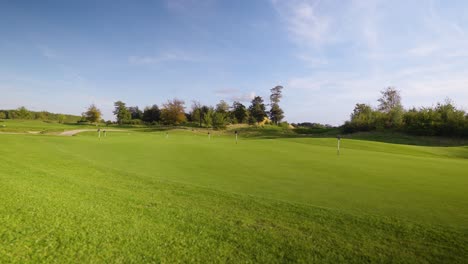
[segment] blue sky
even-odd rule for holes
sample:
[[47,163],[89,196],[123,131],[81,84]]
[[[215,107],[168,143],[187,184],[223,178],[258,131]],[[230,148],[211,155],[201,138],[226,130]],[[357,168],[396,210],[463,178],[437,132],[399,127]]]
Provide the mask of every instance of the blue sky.
[[401,91],[405,107],[430,106],[449,97],[461,108],[468,110],[468,2],[464,0],[439,1],[433,0],[380,1],[244,0],[233,1],[201,0],[119,1],[41,1],[1,0],[0,5],[0,108],[15,108],[23,105],[31,109],[80,114],[89,104],[94,103],[102,109],[106,119],[112,119],[113,101],[123,100],[129,105],[143,106],[162,103],[175,97],[185,100],[188,107],[194,99],[213,106],[220,100],[243,100],[246,105],[253,95],[268,97],[270,88],[282,84],[285,88],[282,104],[289,122],[307,121],[340,124],[348,118],[356,102],[375,104],[380,90],[392,85]]

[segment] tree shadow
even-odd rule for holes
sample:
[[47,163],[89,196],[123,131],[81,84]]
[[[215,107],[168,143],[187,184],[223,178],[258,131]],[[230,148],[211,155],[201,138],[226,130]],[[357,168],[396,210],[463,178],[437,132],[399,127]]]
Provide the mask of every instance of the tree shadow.
[[386,143],[407,145],[422,146],[443,147],[466,146],[468,147],[468,138],[448,137],[422,136],[418,136],[410,135],[402,133],[394,132],[356,132],[358,133],[348,134],[344,135],[343,138],[363,140],[379,142]]
[[[245,127],[237,130],[240,136],[247,139],[268,139],[291,138],[335,138],[339,136],[346,139],[354,139],[393,144],[421,146],[443,147],[466,146],[468,149],[468,138],[445,137],[415,136],[402,133],[386,131],[380,132],[376,131],[372,132],[361,132],[350,134],[342,134],[342,130],[338,128],[312,129],[284,129],[272,127]],[[232,131],[226,131],[229,133],[235,133]]]

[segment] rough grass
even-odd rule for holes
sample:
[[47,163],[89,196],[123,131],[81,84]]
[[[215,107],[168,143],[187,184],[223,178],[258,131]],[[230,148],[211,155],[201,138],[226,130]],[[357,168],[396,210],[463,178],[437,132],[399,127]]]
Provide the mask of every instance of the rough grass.
[[314,138],[241,139],[237,146],[231,134],[214,134],[210,142],[203,131],[170,131],[168,140],[163,132],[140,132],[108,133],[108,137],[98,140],[92,132],[73,137],[30,135],[0,135],[0,263],[53,262],[57,263],[72,262],[138,263],[147,262],[241,262],[366,263],[462,263],[468,258],[468,198],[467,189],[468,149],[464,147],[422,147],[343,139],[341,156],[336,155],[336,139]]

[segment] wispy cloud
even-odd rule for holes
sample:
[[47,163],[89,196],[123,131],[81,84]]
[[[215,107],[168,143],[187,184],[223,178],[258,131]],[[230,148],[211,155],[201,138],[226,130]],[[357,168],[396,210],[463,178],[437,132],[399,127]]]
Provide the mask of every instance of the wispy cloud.
[[[296,45],[297,51],[296,57],[302,61],[304,66],[314,66],[314,70],[304,73],[290,76],[285,86],[291,91],[284,100],[292,105],[287,110],[288,115],[302,118],[309,113],[307,120],[325,122],[330,121],[337,125],[348,117],[355,103],[361,102],[374,104],[381,90],[387,86],[395,86],[402,91],[406,107],[433,104],[449,96],[463,105],[468,105],[468,65],[465,60],[468,55],[468,40],[466,34],[466,23],[449,13],[442,13],[444,9],[440,8],[435,1],[427,0],[413,3],[405,1],[368,1],[364,0],[344,1],[324,1],[304,0],[278,1],[272,0],[291,42]],[[322,116],[323,112],[333,113],[337,116]],[[318,105],[324,111],[316,112]],[[308,103],[296,104],[302,100]]]
[[41,55],[49,59],[57,59],[61,57],[57,51],[49,47],[45,46],[38,46],[39,52],[40,50]]
[[287,109],[288,115],[300,119],[323,122],[330,122],[334,124],[340,124],[347,119],[355,103],[365,103],[376,105],[380,90],[388,86],[394,86],[401,91],[403,98],[403,103],[406,108],[412,107],[429,106],[441,101],[448,97],[454,100],[456,104],[468,111],[468,68],[456,64],[440,65],[402,68],[395,71],[387,71],[370,74],[351,72],[319,72],[309,76],[291,78],[285,86],[291,91],[285,98],[295,106]]
[[323,56],[318,56],[314,57],[314,56],[305,52],[306,53],[300,53],[296,55],[297,58],[307,63],[308,66],[315,67],[325,66],[325,65],[329,64],[329,61]]
[[215,94],[218,95],[222,95],[220,96],[226,95],[230,95],[235,93],[239,93],[239,90],[238,89],[230,88],[225,88],[221,89],[215,90]]
[[288,31],[294,39],[299,45],[310,45],[319,46],[327,42],[331,36],[330,32],[331,26],[331,18],[323,15],[316,10],[321,1],[309,1],[297,0],[285,1],[273,0],[272,2],[275,8],[282,18],[286,23]]
[[166,62],[177,61],[196,61],[201,60],[201,58],[183,53],[181,52],[166,52],[156,56],[130,56],[128,59],[129,64],[138,65],[157,64]]
[[249,102],[256,96],[256,92],[247,92],[249,93],[242,92],[238,89],[230,88],[223,88],[225,89],[220,89],[215,91],[215,95],[221,98],[222,99],[230,101]]
[[432,54],[435,52],[439,49],[438,45],[432,44],[425,44],[411,49],[408,51],[408,55],[419,56],[427,56]]
[[381,45],[381,33],[378,24],[378,7],[379,1],[330,1],[308,0],[296,0],[286,1],[272,0],[273,5],[280,18],[284,23],[284,28],[287,30],[290,40],[298,46],[298,53],[297,58],[312,66],[323,66],[334,62],[327,58],[335,49],[339,47],[349,52],[358,52],[370,54],[383,53],[378,49]]

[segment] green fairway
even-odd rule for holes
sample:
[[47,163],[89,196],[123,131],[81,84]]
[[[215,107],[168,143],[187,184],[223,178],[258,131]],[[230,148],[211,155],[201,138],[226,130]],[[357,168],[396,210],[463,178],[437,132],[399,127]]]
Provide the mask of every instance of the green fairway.
[[111,132],[99,141],[95,133],[87,132],[74,137],[64,137],[45,135],[0,135],[0,262],[104,262],[108,263],[175,262],[248,262],[359,263],[372,262],[425,263],[464,263],[468,257],[468,147],[422,147],[346,139],[342,140],[341,156],[337,155],[335,138],[242,138],[237,145],[233,135],[215,134],[210,141],[204,132],[181,131],[159,132]]

